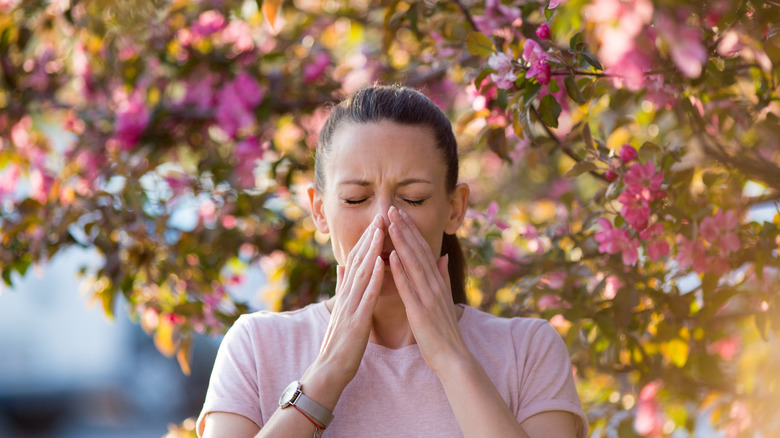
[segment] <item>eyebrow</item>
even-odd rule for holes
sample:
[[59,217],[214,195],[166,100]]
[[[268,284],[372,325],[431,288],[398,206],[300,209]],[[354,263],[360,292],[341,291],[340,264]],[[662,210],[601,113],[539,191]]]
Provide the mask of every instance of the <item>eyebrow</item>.
[[[421,183],[430,184],[434,184],[430,181],[425,179],[417,178],[408,178],[401,181],[397,186],[407,186],[413,184]],[[357,185],[362,187],[366,187],[371,185],[371,183],[365,180],[359,179],[353,179],[349,180],[341,181],[338,185]]]

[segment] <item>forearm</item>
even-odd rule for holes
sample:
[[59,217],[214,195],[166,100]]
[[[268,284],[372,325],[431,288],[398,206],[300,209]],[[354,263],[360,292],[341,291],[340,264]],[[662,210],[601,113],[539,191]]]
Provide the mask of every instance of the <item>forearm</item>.
[[525,438],[529,437],[524,431],[479,362],[472,354],[468,353],[458,360],[450,361],[448,365],[437,373],[464,437],[500,436]]
[[[346,385],[337,373],[333,372],[331,367],[315,362],[304,374],[301,379],[302,391],[305,395],[332,412],[337,404],[338,400]],[[309,418],[292,406],[283,409],[278,408],[255,438],[283,437],[296,438],[312,438],[316,427]]]

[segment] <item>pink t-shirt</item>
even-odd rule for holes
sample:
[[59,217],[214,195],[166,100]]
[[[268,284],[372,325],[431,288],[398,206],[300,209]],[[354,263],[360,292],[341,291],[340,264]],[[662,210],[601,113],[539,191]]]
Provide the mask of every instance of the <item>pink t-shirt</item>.
[[[324,303],[317,303],[296,311],[277,313],[264,311],[242,315],[228,332],[221,344],[213,370],[205,402],[198,421],[198,434],[202,434],[204,417],[210,412],[220,411],[241,414],[261,427],[278,408],[278,400],[288,383],[299,379],[317,356],[326,331],[330,315]],[[416,344],[393,350],[369,342],[356,376],[346,387],[333,412],[335,418],[324,433],[323,437],[462,437],[461,432],[438,378],[427,366]],[[585,437],[589,428],[573,380],[570,362],[565,345],[555,330],[544,320],[525,318],[501,318],[464,305],[459,323],[464,339],[519,422],[537,413],[556,410],[572,412],[578,417],[577,437]]]

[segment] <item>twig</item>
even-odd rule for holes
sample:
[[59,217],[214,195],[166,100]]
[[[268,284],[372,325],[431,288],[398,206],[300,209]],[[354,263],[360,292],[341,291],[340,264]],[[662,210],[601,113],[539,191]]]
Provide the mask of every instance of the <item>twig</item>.
[[[566,154],[576,162],[582,162],[582,159],[576,155],[572,149],[565,143],[558,139],[548,126],[544,122],[536,109],[533,105],[529,105],[530,111],[536,118],[537,120],[542,126],[548,137],[552,139]],[[595,171],[588,171],[591,175],[603,181],[608,182],[604,175]]]

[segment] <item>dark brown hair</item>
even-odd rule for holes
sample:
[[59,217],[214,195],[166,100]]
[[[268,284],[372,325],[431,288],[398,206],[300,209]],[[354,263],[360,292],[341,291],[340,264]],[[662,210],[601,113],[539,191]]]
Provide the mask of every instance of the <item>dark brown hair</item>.
[[[437,148],[442,152],[446,168],[446,188],[449,194],[454,191],[458,180],[458,166],[457,143],[449,119],[428,97],[417,91],[403,86],[381,86],[377,85],[359,90],[336,106],[320,131],[315,158],[315,185],[318,191],[323,192],[325,183],[324,165],[331,147],[333,134],[342,123],[346,122],[359,124],[376,123],[384,120],[404,125],[415,125],[428,127],[432,130],[437,142]],[[466,303],[465,288],[465,259],[457,236],[444,233],[442,242],[441,255],[449,254],[448,267],[452,290],[453,302],[458,303]]]

